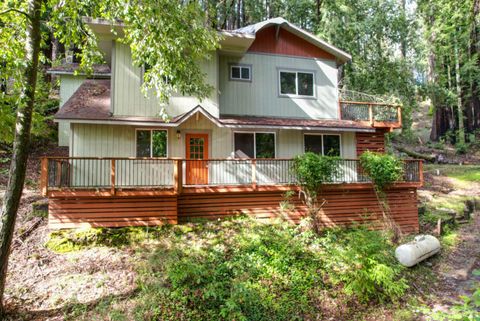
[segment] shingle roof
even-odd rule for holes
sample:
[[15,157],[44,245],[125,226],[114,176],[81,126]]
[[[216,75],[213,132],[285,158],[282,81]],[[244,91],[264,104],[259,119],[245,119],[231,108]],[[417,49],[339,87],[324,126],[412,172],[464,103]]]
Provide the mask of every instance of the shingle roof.
[[228,127],[271,127],[299,129],[326,129],[355,130],[375,130],[372,127],[358,122],[348,120],[326,119],[312,119],[294,118],[272,117],[245,116],[229,115],[223,115],[219,118],[221,123]]
[[105,120],[111,118],[110,109],[110,79],[100,80],[87,79],[70,98],[55,115],[55,119],[76,119],[99,120]]
[[[80,69],[80,64],[78,63],[66,63],[61,65],[57,66],[50,67],[47,71],[48,73],[53,74],[72,74],[76,71]],[[93,70],[93,75],[106,76],[110,76],[111,74],[111,70],[109,66],[105,64],[98,64],[92,66]]]

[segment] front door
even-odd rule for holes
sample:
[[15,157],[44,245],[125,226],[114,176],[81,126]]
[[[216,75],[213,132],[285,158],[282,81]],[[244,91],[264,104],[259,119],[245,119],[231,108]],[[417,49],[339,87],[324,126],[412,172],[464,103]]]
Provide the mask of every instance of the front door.
[[204,185],[208,184],[208,162],[206,161],[208,158],[208,134],[186,134],[186,185]]

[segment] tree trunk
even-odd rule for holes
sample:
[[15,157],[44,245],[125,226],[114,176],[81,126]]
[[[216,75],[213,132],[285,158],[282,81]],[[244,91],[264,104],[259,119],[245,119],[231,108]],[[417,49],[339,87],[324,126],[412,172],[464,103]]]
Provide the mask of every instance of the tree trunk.
[[[428,62],[427,81],[429,85],[429,94],[434,113],[432,121],[432,126],[430,134],[430,140],[434,141],[438,141],[440,137],[440,132],[439,127],[441,127],[440,119],[441,119],[440,115],[441,111],[437,101],[436,88],[437,82],[436,69],[436,57],[435,53],[434,46],[436,39],[436,34],[434,30],[430,30],[431,33],[428,39],[429,52],[428,57]],[[435,21],[434,14],[434,9],[432,4],[431,11],[429,14],[428,25],[433,26]]]
[[28,11],[29,17],[25,50],[26,54],[25,84],[23,95],[24,98],[17,110],[16,130],[8,183],[3,202],[1,215],[0,230],[0,315],[4,315],[3,296],[8,265],[8,261],[17,213],[23,189],[29,148],[32,117],[33,109],[35,101],[35,93],[40,45],[40,20],[42,0],[28,0]]
[[458,143],[463,144],[465,143],[464,120],[462,102],[462,95],[460,71],[460,59],[458,49],[458,43],[455,38],[455,45],[454,49],[455,63],[456,83],[457,99],[457,104],[458,126]]

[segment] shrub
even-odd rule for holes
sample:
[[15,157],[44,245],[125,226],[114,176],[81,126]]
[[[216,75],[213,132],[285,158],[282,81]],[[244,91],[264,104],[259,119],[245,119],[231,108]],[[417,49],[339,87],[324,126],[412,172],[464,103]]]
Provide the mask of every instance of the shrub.
[[338,173],[339,169],[338,162],[338,157],[323,156],[310,152],[294,157],[293,171],[297,179],[297,183],[300,187],[301,191],[304,196],[304,201],[308,209],[308,216],[311,222],[312,227],[315,232],[319,233],[321,226],[318,215],[323,204],[319,204],[318,199],[322,185],[327,182],[332,182],[334,178]]
[[372,181],[378,189],[382,190],[389,185],[398,180],[402,177],[403,173],[403,168],[401,160],[398,159],[392,155],[378,153],[367,151],[360,156],[360,164],[364,172]]
[[394,256],[393,248],[384,235],[377,231],[369,230],[364,227],[357,227],[348,231],[336,230],[329,231],[321,240],[325,248],[327,257],[325,259],[329,277],[334,284],[343,283],[345,294],[354,295],[362,301],[367,301],[373,299],[382,301],[387,300],[394,300],[402,296],[408,287],[405,279],[400,277],[403,268],[399,265]]

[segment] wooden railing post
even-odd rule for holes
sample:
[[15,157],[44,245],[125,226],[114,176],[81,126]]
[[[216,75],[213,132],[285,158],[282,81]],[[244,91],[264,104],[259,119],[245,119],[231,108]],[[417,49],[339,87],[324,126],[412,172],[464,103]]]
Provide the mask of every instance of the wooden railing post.
[[369,110],[369,119],[372,126],[374,125],[373,109],[373,105],[369,104],[368,106]]
[[111,171],[110,175],[111,181],[111,194],[114,195],[115,195],[116,191],[115,184],[115,175],[116,169],[115,171],[116,166],[116,162],[115,159],[111,159]]
[[40,187],[41,195],[45,197],[46,195],[47,197],[48,189],[48,159],[45,157],[44,156],[41,160],[41,168],[40,183]]
[[182,192],[183,185],[182,178],[183,178],[182,171],[182,166],[183,162],[182,159],[175,159],[174,162],[174,192],[177,194],[181,194]]
[[402,122],[401,107],[399,106],[397,106],[397,120],[399,124],[400,127],[402,127]]
[[257,188],[256,171],[256,159],[252,159],[251,163],[252,169],[252,178],[251,178],[253,190]]
[[423,186],[424,177],[423,172],[423,160],[418,160],[419,179],[421,185]]

